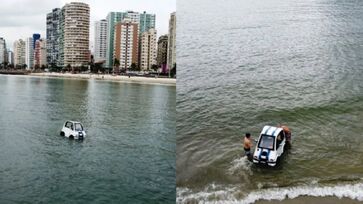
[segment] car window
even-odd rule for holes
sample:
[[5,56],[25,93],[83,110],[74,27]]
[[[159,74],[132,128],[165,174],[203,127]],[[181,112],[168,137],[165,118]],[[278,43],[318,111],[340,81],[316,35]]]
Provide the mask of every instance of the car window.
[[66,122],[66,123],[65,127],[70,128],[71,128],[71,124],[73,123],[69,122]]
[[275,138],[271,136],[266,135],[262,135],[259,142],[258,146],[259,148],[263,148],[273,150],[274,148],[274,142]]
[[78,131],[83,131],[83,128],[81,124],[79,123],[75,123],[75,130]]

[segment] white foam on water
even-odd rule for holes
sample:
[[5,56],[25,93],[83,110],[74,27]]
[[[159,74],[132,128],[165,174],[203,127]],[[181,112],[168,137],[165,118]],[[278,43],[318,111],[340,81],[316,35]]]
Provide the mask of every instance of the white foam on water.
[[291,187],[281,188],[276,188],[264,189],[256,191],[251,192],[246,196],[242,198],[237,197],[243,193],[238,191],[237,187],[215,187],[216,191],[209,191],[212,189],[208,186],[204,191],[193,193],[190,189],[184,188],[177,188],[177,203],[187,203],[192,201],[196,201],[199,203],[219,203],[248,204],[253,203],[259,200],[277,200],[292,199],[296,198],[300,196],[307,196],[320,197],[333,196],[339,198],[347,198],[354,199],[359,201],[363,201],[363,183],[358,183],[354,184],[343,184],[331,186],[320,186],[316,185],[312,186],[311,185]]
[[301,196],[306,196],[321,197],[332,196],[340,198],[344,197],[358,200],[363,202],[363,182],[358,184],[351,184],[331,186],[313,186],[315,187],[307,186],[302,186],[287,188],[279,188],[267,189],[250,193],[246,198],[244,198],[242,203],[253,203],[257,201],[262,199],[267,200],[277,200],[292,199]]
[[[221,200],[225,200],[225,201],[230,199],[233,197],[229,197],[237,190],[235,187],[222,189],[218,189],[217,190],[216,185],[212,184],[204,190],[196,193],[193,193],[190,189],[186,188],[177,188],[177,195],[176,202],[179,203],[187,203],[192,201],[196,201],[200,203],[204,203],[208,201],[216,202],[217,201],[221,199]],[[212,201],[216,199],[219,199],[215,201]]]
[[230,174],[234,174],[238,171],[240,171],[242,170],[250,172],[251,168],[252,162],[250,162],[247,158],[247,156],[242,156],[244,157],[239,157],[235,159],[231,162],[231,165],[228,171]]

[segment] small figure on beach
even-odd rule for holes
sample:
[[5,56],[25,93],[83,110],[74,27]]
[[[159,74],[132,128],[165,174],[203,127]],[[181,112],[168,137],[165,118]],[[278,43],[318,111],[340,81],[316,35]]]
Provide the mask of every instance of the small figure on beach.
[[246,133],[243,141],[243,145],[245,153],[245,154],[249,160],[252,160],[251,147],[252,149],[251,135],[250,133]]

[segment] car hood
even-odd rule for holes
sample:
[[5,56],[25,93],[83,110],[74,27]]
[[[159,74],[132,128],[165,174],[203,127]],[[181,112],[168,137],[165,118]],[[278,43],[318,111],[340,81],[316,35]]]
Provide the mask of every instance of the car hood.
[[266,161],[274,160],[274,161],[276,160],[276,156],[277,154],[275,150],[273,150],[262,148],[256,148],[255,152],[254,153],[254,158],[258,160],[268,160]]

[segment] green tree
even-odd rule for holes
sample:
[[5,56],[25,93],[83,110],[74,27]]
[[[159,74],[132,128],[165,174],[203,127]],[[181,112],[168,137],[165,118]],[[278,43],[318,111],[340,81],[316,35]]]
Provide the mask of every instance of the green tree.
[[137,67],[136,63],[132,63],[130,67],[131,70],[133,71],[137,71],[138,70]]
[[114,66],[119,67],[120,66],[120,62],[116,57],[114,60]]
[[88,67],[84,65],[83,64],[80,68],[80,71],[84,72],[88,70]]
[[66,67],[66,70],[69,71],[70,71],[72,67],[71,66],[69,63]]
[[113,69],[114,73],[119,74],[119,70],[120,62],[116,57],[114,60],[114,71]]
[[3,65],[4,65],[3,68],[7,68],[9,64],[8,62],[4,62]]
[[173,67],[170,71],[170,77],[174,77],[172,78],[176,77],[176,63],[174,63]]
[[151,66],[152,67],[150,68],[156,72],[158,70],[158,66],[154,64]]

